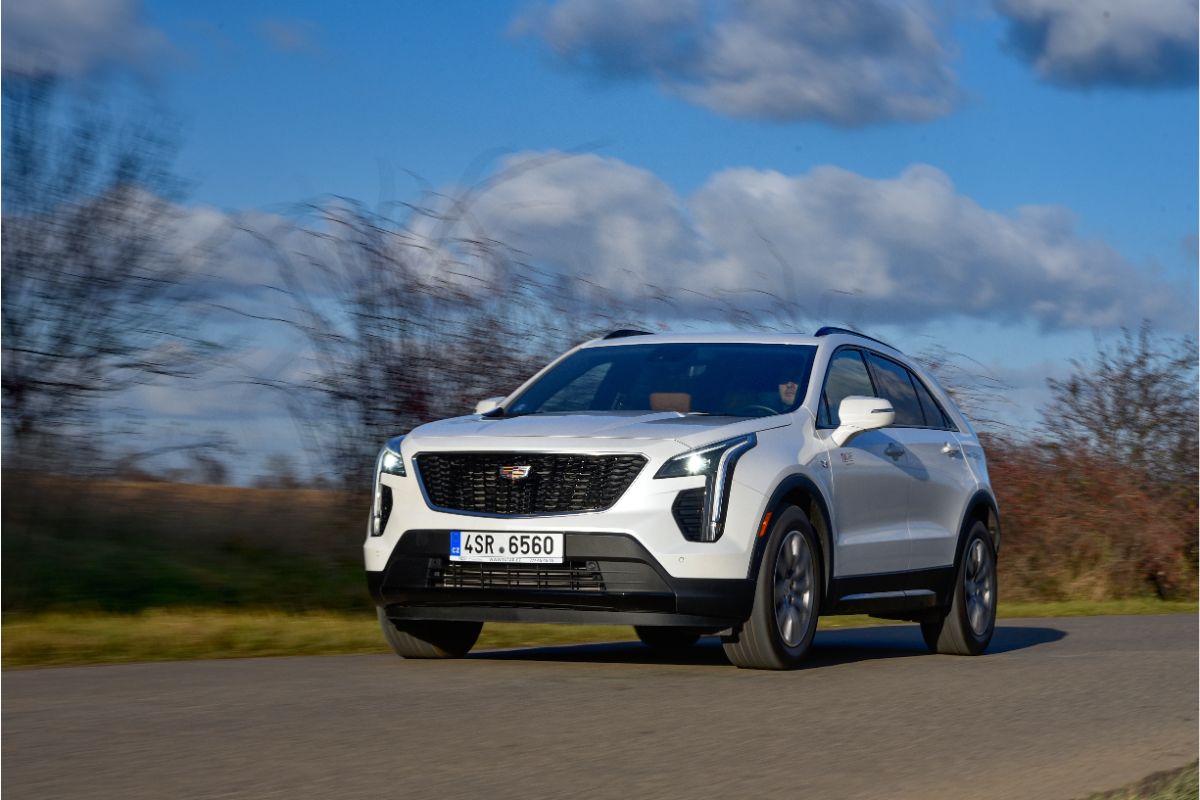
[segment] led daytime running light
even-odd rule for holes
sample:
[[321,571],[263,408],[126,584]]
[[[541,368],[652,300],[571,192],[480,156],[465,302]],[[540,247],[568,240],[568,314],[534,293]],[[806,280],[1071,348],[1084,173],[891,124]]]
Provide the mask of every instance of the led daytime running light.
[[[398,436],[389,440],[381,450],[377,457],[373,485],[371,512],[368,529],[369,536],[381,536],[391,509],[390,488],[383,485],[381,479],[382,475],[387,474],[405,478],[407,474],[401,453],[401,446],[404,436]],[[385,499],[385,491],[388,495]]]
[[701,541],[715,542],[722,536],[734,468],[742,455],[757,445],[757,436],[753,433],[687,452],[668,460],[656,474],[655,479],[703,476],[705,480],[705,500]]

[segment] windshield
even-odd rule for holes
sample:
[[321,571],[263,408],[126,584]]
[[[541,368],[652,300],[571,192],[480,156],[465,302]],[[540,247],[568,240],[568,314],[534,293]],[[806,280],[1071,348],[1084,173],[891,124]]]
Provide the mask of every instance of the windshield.
[[762,344],[704,344],[612,345],[581,349],[559,363],[514,400],[505,412],[510,415],[590,411],[670,411],[744,417],[767,416],[794,410],[803,400],[815,352],[815,346]]

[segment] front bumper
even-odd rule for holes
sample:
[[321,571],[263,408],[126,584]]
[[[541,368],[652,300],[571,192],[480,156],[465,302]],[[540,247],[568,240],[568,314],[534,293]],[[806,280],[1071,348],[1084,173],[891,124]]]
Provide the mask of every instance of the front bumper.
[[393,619],[528,622],[545,622],[726,627],[749,618],[755,589],[751,579],[711,579],[679,578],[669,575],[643,545],[628,534],[597,532],[565,532],[563,565],[514,565],[449,562],[449,530],[409,530],[400,536],[384,570],[367,572],[369,590],[374,601]]

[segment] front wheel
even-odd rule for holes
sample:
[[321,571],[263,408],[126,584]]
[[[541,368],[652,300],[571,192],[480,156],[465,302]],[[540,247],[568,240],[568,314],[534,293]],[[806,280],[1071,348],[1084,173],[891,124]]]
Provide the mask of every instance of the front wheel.
[[384,637],[393,651],[399,656],[412,659],[455,658],[465,656],[474,645],[482,629],[482,622],[471,622],[416,620],[391,620],[381,608],[377,608],[377,614]]
[[969,532],[966,541],[950,608],[921,623],[922,634],[929,650],[934,653],[958,655],[979,655],[985,651],[994,633],[998,594],[995,551],[986,527],[982,522],[976,522]]
[[819,540],[806,516],[799,508],[788,507],[779,514],[767,542],[760,568],[751,617],[740,627],[735,640],[724,643],[725,654],[733,664],[741,668],[782,670],[796,667],[808,652],[815,634],[820,605],[822,572]]

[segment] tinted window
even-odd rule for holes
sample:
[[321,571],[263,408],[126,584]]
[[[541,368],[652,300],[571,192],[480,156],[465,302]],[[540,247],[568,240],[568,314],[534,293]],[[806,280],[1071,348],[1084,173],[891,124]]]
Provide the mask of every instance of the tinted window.
[[672,411],[734,416],[766,416],[792,410],[803,401],[816,348],[799,345],[677,343],[671,344],[615,345],[580,349],[559,363],[514,401],[508,410],[515,414],[591,411]]
[[875,391],[859,350],[845,349],[837,352],[830,361],[821,401],[818,418],[819,424],[832,427],[839,425],[838,409],[842,400],[848,396],[875,396]]
[[581,407],[588,407],[594,400],[603,380],[611,366],[610,362],[597,364],[574,380],[568,383],[548,398],[541,408],[542,412],[554,412],[567,411]]
[[925,422],[921,407],[906,368],[894,362],[869,352],[867,358],[880,395],[892,403],[896,415],[894,425],[906,427],[924,427]]
[[927,427],[943,429],[949,429],[953,427],[930,393],[915,374],[910,373],[910,377],[915,388],[924,416]]

